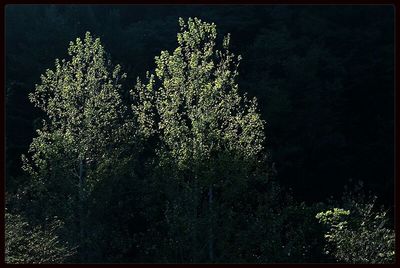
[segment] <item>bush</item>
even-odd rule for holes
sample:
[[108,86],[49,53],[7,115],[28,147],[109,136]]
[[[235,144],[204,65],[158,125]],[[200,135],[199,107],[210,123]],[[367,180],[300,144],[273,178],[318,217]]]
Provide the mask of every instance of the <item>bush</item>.
[[61,221],[55,219],[46,229],[38,226],[32,227],[21,215],[14,215],[6,212],[5,217],[5,263],[27,263],[31,264],[52,263],[62,263],[75,254],[75,249],[69,246],[68,244],[61,241],[56,233],[62,225]]
[[353,199],[347,197],[344,204],[347,209],[337,208],[318,213],[316,217],[320,222],[329,228],[325,235],[327,243],[325,248],[326,254],[332,255],[338,262],[353,263],[393,263],[395,259],[395,237],[394,230],[387,227],[388,218],[385,211],[381,208],[376,210],[376,196],[365,203],[365,198]]

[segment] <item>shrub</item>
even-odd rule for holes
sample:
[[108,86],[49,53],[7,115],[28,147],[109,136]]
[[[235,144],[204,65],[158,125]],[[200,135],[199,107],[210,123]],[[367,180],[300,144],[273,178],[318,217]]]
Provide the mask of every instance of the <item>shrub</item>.
[[31,264],[52,263],[62,263],[75,254],[75,248],[70,247],[67,243],[62,242],[58,237],[57,232],[62,225],[62,222],[56,219],[49,224],[48,228],[44,228],[39,226],[31,226],[22,216],[6,212],[5,217],[5,259],[6,263],[27,263]]
[[329,228],[325,235],[327,243],[325,249],[327,254],[332,255],[338,262],[353,263],[393,263],[395,259],[395,237],[394,230],[387,227],[388,218],[384,209],[375,209],[376,205],[376,197],[367,202],[360,200],[347,198],[347,209],[337,208],[318,213],[316,217],[320,222]]

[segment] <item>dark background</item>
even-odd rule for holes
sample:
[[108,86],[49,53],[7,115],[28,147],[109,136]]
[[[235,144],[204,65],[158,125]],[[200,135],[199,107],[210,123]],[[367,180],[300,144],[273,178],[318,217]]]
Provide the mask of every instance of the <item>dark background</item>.
[[92,34],[101,38],[114,63],[120,63],[129,76],[125,87],[126,95],[133,86],[137,76],[143,77],[146,70],[154,68],[154,57],[162,51],[176,48],[176,34],[179,30],[177,18],[197,17],[216,24],[220,38],[227,33],[231,33],[232,51],[244,57],[240,66],[239,85],[242,91],[258,98],[262,115],[266,123],[267,146],[275,163],[279,180],[287,189],[291,189],[295,198],[308,202],[322,201],[329,197],[341,195],[344,185],[361,179],[367,188],[377,194],[380,202],[392,208],[394,200],[394,7],[387,5],[352,6],[348,5],[307,6],[263,5],[253,6],[239,5],[220,6],[170,5],[166,6],[126,5],[55,5],[7,5],[6,11],[6,149],[7,191],[14,192],[22,179],[20,155],[26,152],[33,137],[41,115],[28,100],[28,93],[33,91],[45,69],[53,67],[55,58],[65,58],[69,42],[89,30]]

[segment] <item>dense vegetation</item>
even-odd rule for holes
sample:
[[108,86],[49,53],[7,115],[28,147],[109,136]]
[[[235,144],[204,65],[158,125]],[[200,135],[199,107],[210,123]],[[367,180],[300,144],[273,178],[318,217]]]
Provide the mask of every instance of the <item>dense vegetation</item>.
[[[394,261],[393,200],[393,108],[394,85],[393,80],[393,8],[388,6],[221,6],[35,6],[7,6],[6,15],[6,139],[6,210],[6,262],[23,263],[80,262],[311,262],[385,263]],[[351,184],[360,180],[364,182],[362,190]],[[354,190],[340,194],[346,184]],[[367,193],[371,188],[379,198]]]

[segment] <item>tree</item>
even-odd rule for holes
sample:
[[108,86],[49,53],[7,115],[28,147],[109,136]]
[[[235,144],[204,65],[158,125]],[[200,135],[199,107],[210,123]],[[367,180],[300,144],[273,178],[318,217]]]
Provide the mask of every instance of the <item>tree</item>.
[[178,47],[171,53],[164,51],[156,59],[156,68],[154,74],[147,73],[146,82],[142,83],[139,79],[132,93],[134,100],[132,108],[138,120],[139,131],[146,140],[157,140],[155,172],[159,172],[159,178],[163,179],[167,198],[166,220],[170,223],[170,230],[174,235],[171,241],[178,251],[184,250],[183,242],[192,243],[193,252],[186,254],[180,253],[181,257],[194,261],[206,258],[201,255],[202,241],[201,230],[208,232],[208,261],[216,261],[217,221],[221,220],[222,207],[234,206],[238,194],[255,177],[265,175],[268,171],[263,158],[264,122],[257,111],[257,103],[255,98],[249,100],[246,95],[240,96],[236,80],[240,58],[229,51],[230,36],[224,36],[222,50],[216,50],[217,33],[215,24],[204,22],[196,18],[189,18],[187,22],[179,18],[181,30],[177,35]]
[[[44,111],[47,117],[43,122],[42,128],[37,130],[38,136],[34,138],[29,148],[30,158],[23,156],[24,162],[23,169],[29,173],[34,179],[33,185],[39,198],[42,198],[41,207],[44,214],[61,214],[66,217],[71,211],[73,216],[79,214],[80,252],[81,260],[85,259],[85,244],[86,230],[85,223],[87,199],[101,177],[95,172],[97,167],[101,166],[105,171],[112,169],[114,161],[119,161],[130,144],[134,141],[132,129],[132,122],[125,116],[126,108],[122,102],[119,92],[121,88],[121,82],[127,75],[121,74],[120,65],[114,67],[109,60],[99,38],[94,39],[88,31],[83,40],[77,38],[75,42],[71,42],[68,50],[69,60],[55,60],[55,70],[47,70],[45,74],[41,76],[41,84],[36,86],[35,91],[29,95],[31,102]],[[46,211],[46,206],[43,201],[45,197],[49,198],[47,207],[53,211]],[[71,206],[78,196],[78,214],[75,207]],[[62,212],[60,208],[60,202],[67,208]],[[62,196],[62,200],[50,201],[55,198]]]

